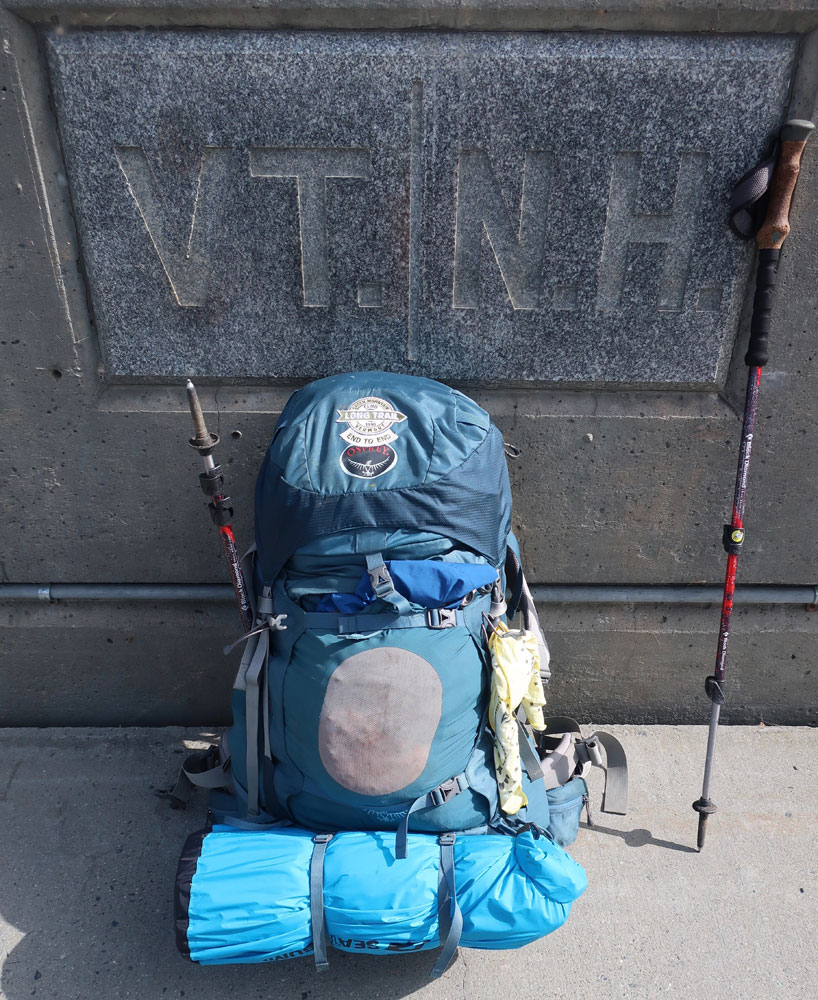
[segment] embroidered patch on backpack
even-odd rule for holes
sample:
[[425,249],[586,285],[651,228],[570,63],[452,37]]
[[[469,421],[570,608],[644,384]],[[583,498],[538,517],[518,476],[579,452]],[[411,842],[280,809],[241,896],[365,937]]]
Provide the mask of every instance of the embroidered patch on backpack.
[[341,467],[347,474],[357,478],[372,479],[388,472],[397,463],[397,454],[389,445],[398,438],[391,428],[393,424],[406,421],[406,415],[398,411],[387,401],[379,397],[363,397],[352,403],[349,408],[338,410],[337,423],[348,423],[348,428],[339,435],[350,445],[340,456]]

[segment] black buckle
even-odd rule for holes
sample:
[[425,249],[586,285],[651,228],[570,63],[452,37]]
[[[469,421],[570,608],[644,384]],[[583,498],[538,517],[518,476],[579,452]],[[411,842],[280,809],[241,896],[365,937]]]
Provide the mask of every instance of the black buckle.
[[456,609],[439,608],[441,609],[430,609],[426,611],[426,617],[427,627],[434,629],[443,629],[456,626],[457,620]]

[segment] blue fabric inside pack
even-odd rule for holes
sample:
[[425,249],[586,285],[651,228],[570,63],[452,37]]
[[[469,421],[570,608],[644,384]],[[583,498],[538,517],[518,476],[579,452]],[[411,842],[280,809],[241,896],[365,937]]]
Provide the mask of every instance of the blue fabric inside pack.
[[[457,607],[466,595],[482,587],[491,585],[497,579],[497,572],[491,565],[483,563],[458,563],[423,560],[387,560],[385,564],[392,578],[396,590],[411,602],[427,609]],[[353,594],[334,593],[324,596],[315,609],[319,612],[355,614],[376,599],[368,574],[364,572]]]

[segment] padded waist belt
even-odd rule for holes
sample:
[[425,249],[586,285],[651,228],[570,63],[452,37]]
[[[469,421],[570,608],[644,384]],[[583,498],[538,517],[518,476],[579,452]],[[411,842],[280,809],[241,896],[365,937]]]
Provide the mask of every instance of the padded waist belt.
[[[564,785],[577,773],[585,778],[592,765],[604,768],[606,775],[601,808],[603,812],[623,815],[627,814],[628,792],[628,773],[626,756],[622,744],[610,733],[598,731],[586,738],[582,738],[579,725],[572,719],[560,717],[546,719],[546,734],[534,733],[537,747],[542,756],[541,766],[545,779],[545,788],[551,789]],[[604,763],[600,748],[605,751]]]

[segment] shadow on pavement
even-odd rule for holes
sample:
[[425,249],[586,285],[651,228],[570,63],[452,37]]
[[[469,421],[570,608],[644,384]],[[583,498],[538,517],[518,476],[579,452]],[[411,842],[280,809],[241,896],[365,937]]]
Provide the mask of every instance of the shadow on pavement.
[[594,833],[619,837],[628,847],[641,847],[650,845],[685,853],[698,853],[698,851],[693,847],[653,837],[649,830],[642,828],[638,828],[628,831],[624,831],[602,826],[595,822],[592,826],[584,822],[579,826]]

